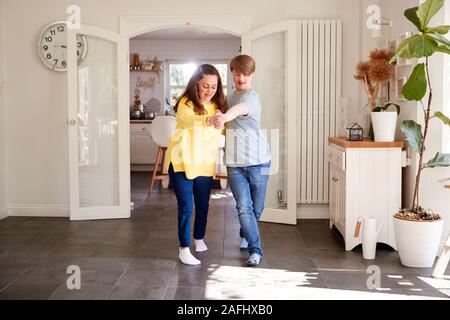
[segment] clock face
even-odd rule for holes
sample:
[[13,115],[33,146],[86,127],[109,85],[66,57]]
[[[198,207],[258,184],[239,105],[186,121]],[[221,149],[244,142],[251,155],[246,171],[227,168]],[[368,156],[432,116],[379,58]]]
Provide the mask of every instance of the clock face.
[[[51,24],[45,28],[40,37],[38,43],[38,52],[41,59],[46,66],[55,71],[67,71],[67,27],[66,22],[57,22]],[[87,40],[86,36],[78,34],[77,37],[77,48],[78,64],[82,63],[86,57],[87,49]]]

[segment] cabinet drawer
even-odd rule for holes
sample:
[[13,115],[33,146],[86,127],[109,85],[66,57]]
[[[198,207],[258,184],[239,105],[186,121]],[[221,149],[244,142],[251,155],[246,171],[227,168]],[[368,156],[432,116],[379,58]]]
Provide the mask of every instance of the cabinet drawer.
[[130,129],[131,133],[138,133],[151,134],[151,125],[150,123],[147,123],[143,124],[130,124]]
[[338,168],[345,171],[345,151],[342,151],[332,147],[330,147],[329,150],[329,156],[328,154],[330,164],[332,164]]

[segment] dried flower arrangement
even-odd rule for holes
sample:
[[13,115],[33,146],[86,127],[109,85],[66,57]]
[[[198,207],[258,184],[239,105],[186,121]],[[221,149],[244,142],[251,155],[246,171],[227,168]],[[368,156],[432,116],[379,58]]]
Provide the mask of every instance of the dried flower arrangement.
[[354,76],[356,80],[360,80],[368,96],[370,102],[371,110],[373,110],[376,106],[378,94],[381,86],[391,78],[393,71],[393,66],[389,62],[393,55],[394,54],[384,49],[375,49],[370,52],[369,61],[362,61],[357,64],[356,71]]

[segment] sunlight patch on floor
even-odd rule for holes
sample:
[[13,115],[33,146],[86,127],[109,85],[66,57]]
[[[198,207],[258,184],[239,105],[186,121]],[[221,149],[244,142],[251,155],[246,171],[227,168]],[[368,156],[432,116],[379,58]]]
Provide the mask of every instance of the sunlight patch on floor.
[[[413,284],[409,281],[400,281],[399,284],[404,285],[411,294],[406,294],[394,293],[391,288],[381,288],[371,291],[333,289],[317,287],[314,281],[321,281],[319,272],[296,272],[280,269],[252,268],[246,268],[231,266],[223,266],[213,265],[209,270],[211,273],[205,283],[205,299],[256,299],[261,300],[282,299],[286,300],[293,299],[295,300],[300,299],[310,300],[317,299],[334,300],[338,299],[351,300],[401,300],[446,299],[424,295],[422,289],[418,288],[408,288]],[[401,280],[403,276],[389,275],[389,277]],[[450,289],[450,284],[440,282],[440,285]],[[437,288],[432,282],[426,282],[431,286]],[[422,295],[416,295],[414,294],[421,291]]]

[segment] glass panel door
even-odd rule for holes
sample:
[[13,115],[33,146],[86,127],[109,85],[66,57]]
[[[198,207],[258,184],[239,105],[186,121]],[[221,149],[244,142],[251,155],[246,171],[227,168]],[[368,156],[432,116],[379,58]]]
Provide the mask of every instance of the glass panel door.
[[[117,218],[130,217],[129,176],[129,153],[126,149],[128,138],[128,123],[123,123],[122,119],[128,119],[128,107],[125,94],[127,90],[125,75],[128,69],[125,39],[118,34],[105,30],[88,26],[83,26],[76,30],[68,30],[68,55],[69,145],[71,212],[69,217],[73,220]],[[87,52],[83,60],[77,62],[77,53],[76,49],[81,35],[85,39]]]
[[296,35],[296,21],[283,21],[254,30],[243,36],[243,53],[251,55],[256,60],[256,72],[253,78],[253,87],[258,94],[262,105],[261,118],[261,127],[267,135],[272,158],[270,176],[266,195],[265,210],[260,220],[266,221],[292,224],[296,223],[296,140],[295,132],[296,120],[296,48],[297,44]]

